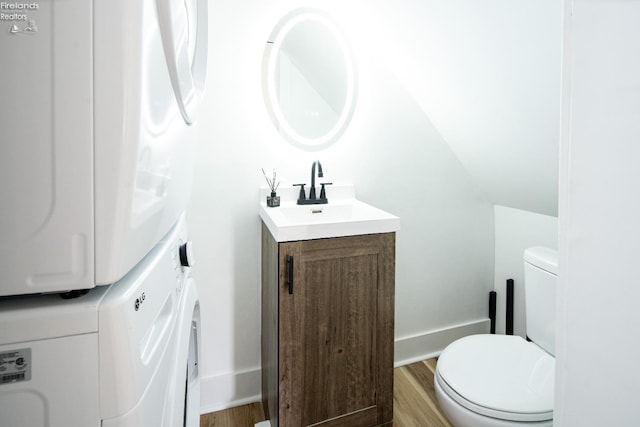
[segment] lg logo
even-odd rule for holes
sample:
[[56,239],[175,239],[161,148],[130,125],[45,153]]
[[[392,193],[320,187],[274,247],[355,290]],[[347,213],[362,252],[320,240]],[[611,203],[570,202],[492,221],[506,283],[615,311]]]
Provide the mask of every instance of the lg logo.
[[135,311],[138,311],[143,302],[145,301],[146,297],[145,293],[143,292],[136,300],[134,305],[135,307]]

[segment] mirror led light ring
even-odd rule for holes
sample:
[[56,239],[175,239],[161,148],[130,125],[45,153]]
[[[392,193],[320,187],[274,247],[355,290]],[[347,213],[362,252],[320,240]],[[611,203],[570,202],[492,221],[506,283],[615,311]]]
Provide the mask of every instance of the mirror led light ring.
[[[356,69],[351,50],[345,38],[339,28],[321,11],[315,9],[303,8],[292,12],[284,18],[274,31],[275,37],[271,38],[271,51],[267,58],[266,70],[267,74],[266,81],[267,103],[279,128],[282,135],[295,145],[308,149],[318,149],[323,148],[336,141],[346,128],[355,108],[355,101],[357,93]],[[330,130],[322,136],[314,138],[307,137],[293,128],[285,116],[279,103],[278,90],[276,86],[278,58],[280,50],[284,41],[293,28],[304,22],[316,22],[325,26],[337,40],[346,66],[347,90],[344,106],[336,122]]]

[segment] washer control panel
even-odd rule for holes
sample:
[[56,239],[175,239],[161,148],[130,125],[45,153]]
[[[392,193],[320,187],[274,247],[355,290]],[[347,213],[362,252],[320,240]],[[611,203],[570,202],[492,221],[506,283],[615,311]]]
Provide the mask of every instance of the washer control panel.
[[191,241],[188,241],[180,245],[179,250],[179,255],[180,263],[182,267],[193,267],[195,264],[195,260],[193,252],[193,245]]
[[173,239],[171,249],[172,265],[176,280],[175,285],[175,295],[180,296],[186,281],[191,275],[191,268],[195,265],[195,260],[193,252],[193,247],[192,243],[189,239],[186,224],[179,228],[177,236]]
[[190,270],[195,264],[195,259],[193,253],[192,241],[185,241],[181,238],[174,243],[174,247],[172,249],[173,267],[177,277],[184,275],[189,275]]

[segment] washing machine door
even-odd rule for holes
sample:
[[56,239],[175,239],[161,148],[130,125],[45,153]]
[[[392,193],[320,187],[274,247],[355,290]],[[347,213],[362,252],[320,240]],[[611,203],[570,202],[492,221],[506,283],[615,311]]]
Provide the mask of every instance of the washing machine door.
[[201,98],[204,86],[207,62],[207,38],[208,16],[207,0],[156,0],[157,11],[161,36],[169,73],[175,96],[184,121],[189,125],[194,122],[198,104]]

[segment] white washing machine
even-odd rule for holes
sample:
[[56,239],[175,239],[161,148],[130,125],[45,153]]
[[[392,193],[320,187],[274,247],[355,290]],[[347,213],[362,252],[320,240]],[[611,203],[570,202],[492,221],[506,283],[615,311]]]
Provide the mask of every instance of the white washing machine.
[[0,296],[71,291],[112,284],[134,267],[174,225],[185,208],[191,190],[195,135],[192,125],[204,87],[207,59],[207,0],[38,0],[26,2],[0,2],[0,43],[0,74],[2,149],[0,157],[0,198],[3,208],[0,217]]
[[120,281],[110,286],[98,287],[79,297],[66,300],[55,294],[4,298],[0,303],[0,427],[197,427],[199,423],[199,400],[198,350],[200,317],[198,296],[187,264],[191,263],[186,228],[183,217],[179,222],[143,260]]

